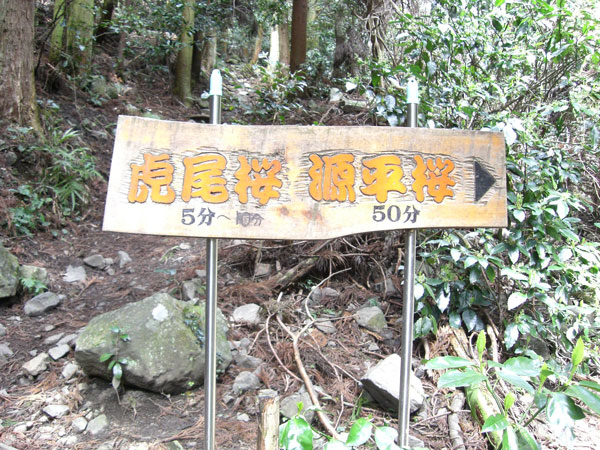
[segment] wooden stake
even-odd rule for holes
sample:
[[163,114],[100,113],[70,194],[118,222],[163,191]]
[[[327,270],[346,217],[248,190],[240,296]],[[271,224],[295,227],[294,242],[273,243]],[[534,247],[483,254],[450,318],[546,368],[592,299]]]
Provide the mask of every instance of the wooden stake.
[[278,450],[279,420],[279,398],[276,392],[271,390],[264,390],[259,392],[258,398],[260,403],[259,407],[260,411],[258,439],[257,450]]

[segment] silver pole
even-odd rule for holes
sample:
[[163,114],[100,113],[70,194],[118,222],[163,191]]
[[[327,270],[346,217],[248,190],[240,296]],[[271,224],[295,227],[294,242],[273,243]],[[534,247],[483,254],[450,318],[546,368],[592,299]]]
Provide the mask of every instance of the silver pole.
[[[216,320],[217,296],[218,239],[214,238],[207,238],[206,244],[207,290],[207,298],[205,308],[205,373],[204,378],[205,400],[205,450],[211,450],[215,449],[216,387],[216,372],[217,368],[216,351]],[[219,70],[214,70],[211,75],[210,84],[210,124],[221,124],[221,119],[222,80]]]
[[[405,239],[404,289],[403,294],[403,317],[402,338],[399,399],[398,414],[398,445],[403,448],[409,446],[409,435],[410,401],[409,397],[413,336],[414,302],[414,286],[416,251],[416,230],[406,230]],[[418,127],[418,87],[416,79],[412,78],[408,81],[407,94],[408,112],[407,116],[408,126],[414,128]]]

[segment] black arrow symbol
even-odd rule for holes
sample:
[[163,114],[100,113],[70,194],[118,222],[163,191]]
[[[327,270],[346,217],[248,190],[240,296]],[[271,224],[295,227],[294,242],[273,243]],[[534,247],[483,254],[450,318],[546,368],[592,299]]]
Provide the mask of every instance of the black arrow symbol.
[[488,172],[478,161],[474,161],[475,185],[475,202],[478,202],[488,191],[496,182],[496,180],[493,175]]

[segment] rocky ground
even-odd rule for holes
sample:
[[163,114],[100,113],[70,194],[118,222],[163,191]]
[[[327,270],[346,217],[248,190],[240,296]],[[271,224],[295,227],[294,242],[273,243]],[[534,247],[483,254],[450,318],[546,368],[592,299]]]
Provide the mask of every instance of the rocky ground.
[[[108,380],[87,376],[75,360],[75,344],[79,334],[92,318],[161,292],[181,300],[192,303],[204,299],[205,240],[102,232],[102,215],[116,118],[119,113],[149,113],[173,120],[188,120],[192,114],[168,96],[168,83],[155,80],[152,86],[131,85],[98,107],[83,96],[74,103],[72,93],[43,93],[59,106],[65,124],[79,129],[84,143],[92,148],[104,179],[92,184],[93,204],[81,220],[67,222],[48,231],[25,237],[6,231],[1,242],[18,260],[19,264],[44,268],[48,292],[41,299],[26,291],[0,302],[0,449],[154,449],[203,448],[204,394],[202,387],[179,394],[162,394],[127,386],[116,391]],[[273,389],[292,410],[300,398],[307,405],[305,382],[300,379],[289,329],[296,333],[309,321],[315,321],[299,339],[299,355],[323,406],[336,426],[348,428],[353,417],[371,417],[375,424],[396,426],[396,414],[364,395],[362,379],[372,367],[398,351],[401,322],[401,279],[395,269],[400,264],[401,233],[359,235],[327,242],[219,241],[218,304],[230,324],[228,335],[234,362],[218,377],[216,441],[219,449],[255,449],[260,390]],[[424,371],[420,359],[449,353],[450,330],[438,333],[437,342],[415,342],[414,370],[422,397],[422,405],[416,405],[410,432],[430,449],[452,449],[448,426],[454,392],[436,389],[437,374]],[[337,104],[313,103],[308,114],[298,116],[298,123],[311,123],[316,118],[328,124],[363,123],[365,115],[347,115]],[[488,443],[464,406],[454,407],[466,449],[485,449]],[[600,439],[597,419],[588,417],[582,426],[578,448],[595,448]],[[541,425],[538,437],[546,448],[558,448],[548,430]],[[3,169],[3,195],[9,193],[5,186],[21,181],[10,178],[11,170]],[[280,275],[289,270],[298,275],[293,281],[283,281]],[[246,83],[235,104],[248,96],[250,84]],[[224,120],[235,120],[235,112],[226,112]]]

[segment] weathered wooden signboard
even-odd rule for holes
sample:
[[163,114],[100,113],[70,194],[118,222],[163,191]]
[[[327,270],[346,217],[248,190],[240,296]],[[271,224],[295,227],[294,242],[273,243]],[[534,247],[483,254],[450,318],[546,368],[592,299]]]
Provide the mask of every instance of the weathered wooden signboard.
[[502,133],[417,128],[207,125],[121,116],[118,123],[103,226],[104,230],[148,234],[224,238],[275,239],[323,239],[369,231],[409,228],[475,227],[507,227],[505,159],[504,139]]

